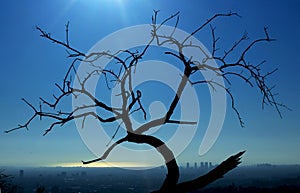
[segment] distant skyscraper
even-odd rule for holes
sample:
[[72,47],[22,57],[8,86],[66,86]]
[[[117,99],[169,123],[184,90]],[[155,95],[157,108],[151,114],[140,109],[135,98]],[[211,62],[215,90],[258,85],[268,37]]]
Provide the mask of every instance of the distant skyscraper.
[[186,167],[188,170],[190,166],[189,162],[187,162]]
[[204,162],[201,162],[200,168],[203,169],[204,169]]
[[197,162],[194,163],[194,168],[197,169]]
[[205,162],[205,170],[209,169],[208,168],[208,162]]
[[212,168],[213,167],[212,162],[209,162],[209,168]]

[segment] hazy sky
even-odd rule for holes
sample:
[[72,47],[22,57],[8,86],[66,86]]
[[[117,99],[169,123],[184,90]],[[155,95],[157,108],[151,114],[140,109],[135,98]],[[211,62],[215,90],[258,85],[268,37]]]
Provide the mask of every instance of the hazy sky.
[[[220,41],[227,45],[237,40],[247,30],[250,40],[264,35],[263,27],[268,26],[270,35],[278,41],[268,44],[264,44],[257,47],[253,50],[253,59],[257,61],[267,59],[266,70],[274,68],[280,69],[267,81],[277,85],[276,90],[279,94],[278,99],[290,107],[293,111],[282,110],[283,120],[279,117],[275,110],[269,107],[261,110],[261,98],[257,89],[252,89],[245,85],[238,83],[236,87],[232,86],[240,112],[245,122],[245,127],[241,128],[233,111],[228,107],[225,121],[220,135],[217,141],[208,153],[200,157],[197,152],[204,134],[205,120],[200,125],[195,137],[190,145],[179,157],[179,162],[210,161],[217,163],[223,160],[228,156],[241,150],[248,150],[243,159],[244,164],[266,163],[283,164],[300,164],[300,129],[298,124],[300,104],[299,100],[300,94],[299,81],[300,61],[299,52],[300,38],[300,4],[298,0],[280,1],[255,0],[251,1],[220,1],[214,0],[196,1],[177,1],[107,0],[60,0],[44,1],[36,0],[22,1],[13,0],[0,2],[0,8],[1,29],[0,34],[0,54],[1,58],[0,85],[1,94],[0,107],[1,118],[0,127],[0,166],[17,165],[32,166],[49,165],[78,162],[82,160],[95,158],[82,141],[74,123],[70,123],[63,127],[57,127],[46,136],[42,136],[43,132],[47,127],[46,122],[33,121],[29,131],[21,130],[7,134],[3,132],[25,121],[34,113],[20,99],[25,98],[37,106],[40,96],[51,99],[52,93],[57,92],[54,83],[60,82],[71,60],[66,57],[65,49],[41,38],[35,28],[36,24],[46,30],[59,39],[64,39],[64,25],[70,20],[70,40],[72,45],[83,52],[88,51],[97,41],[115,31],[127,27],[140,24],[150,24],[153,9],[161,10],[159,17],[164,18],[180,10],[180,19],[179,28],[190,32],[213,15],[217,13],[237,12],[243,17],[239,18],[226,18],[215,23],[218,36],[223,37]],[[209,33],[204,33],[196,37],[208,48],[212,48]],[[204,113],[203,117],[210,117]]]

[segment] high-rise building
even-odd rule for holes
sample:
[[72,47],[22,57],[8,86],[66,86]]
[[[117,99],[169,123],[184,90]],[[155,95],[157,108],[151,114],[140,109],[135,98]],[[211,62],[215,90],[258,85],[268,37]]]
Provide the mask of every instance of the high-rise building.
[[194,163],[194,168],[197,169],[197,162]]
[[208,162],[207,163],[206,161],[204,166],[206,171],[208,168]]
[[204,162],[199,163],[201,164],[200,167],[202,169],[204,169]]
[[190,167],[190,166],[189,162],[187,162],[186,167],[188,170]]

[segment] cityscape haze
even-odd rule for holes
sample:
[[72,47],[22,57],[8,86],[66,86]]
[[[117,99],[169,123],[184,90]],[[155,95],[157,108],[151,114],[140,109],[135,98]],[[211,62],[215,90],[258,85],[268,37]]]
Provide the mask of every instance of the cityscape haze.
[[[132,193],[148,193],[158,188],[165,175],[166,169],[161,167],[144,170],[129,170],[118,168],[99,168],[77,167],[45,167],[33,168],[29,167],[23,168],[11,167],[7,167],[5,172],[13,177],[12,183],[18,187],[18,191],[24,193],[33,193],[38,187],[45,187],[45,193],[94,193],[98,192],[113,193],[127,192]],[[281,192],[290,193],[295,193],[300,190],[300,165],[281,165],[260,164],[251,166],[242,166],[237,168],[199,192],[225,192],[229,190],[232,192],[239,190],[239,192],[246,192],[250,190],[254,192],[263,190],[277,193]],[[206,164],[211,162],[203,162],[204,168],[198,167],[185,167],[181,166],[180,170],[183,175],[179,181],[184,181],[196,177],[200,174],[204,174],[213,168],[205,168]]]

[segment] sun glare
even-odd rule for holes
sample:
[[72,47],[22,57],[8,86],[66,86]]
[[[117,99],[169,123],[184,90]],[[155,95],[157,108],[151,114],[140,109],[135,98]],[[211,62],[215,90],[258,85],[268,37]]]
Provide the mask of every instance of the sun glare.
[[70,0],[70,3],[73,3],[81,1],[91,4],[92,3],[101,3],[99,4],[104,3],[109,3],[114,4],[112,3],[119,4],[123,4],[123,0]]
[[50,165],[50,167],[103,167],[101,168],[114,167],[131,168],[148,167],[149,167],[149,165],[142,163],[123,162],[97,162],[85,165],[84,165],[80,162],[73,162],[71,163],[61,163]]
[[69,11],[72,7],[78,3],[88,5],[95,8],[103,8],[107,11],[117,11],[122,17],[125,21],[127,18],[127,16],[125,8],[125,4],[124,0],[70,0],[67,4],[65,8],[65,12]]

